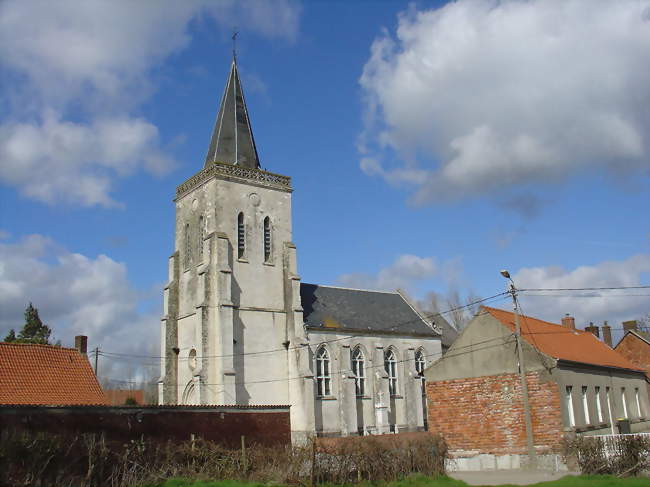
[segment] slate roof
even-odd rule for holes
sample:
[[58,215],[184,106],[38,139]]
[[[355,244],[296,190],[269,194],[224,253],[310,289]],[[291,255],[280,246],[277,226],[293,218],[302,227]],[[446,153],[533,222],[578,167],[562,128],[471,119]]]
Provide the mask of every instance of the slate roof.
[[0,404],[47,405],[107,405],[108,401],[97,380],[86,356],[75,349],[33,344],[17,344],[0,342]]
[[305,325],[309,327],[331,330],[342,329],[376,333],[439,336],[397,292],[388,292],[361,290],[301,283],[300,292]]
[[[520,314],[520,323],[522,338],[531,345],[546,355],[557,359],[594,365],[641,371],[637,366],[599,340],[590,332],[570,329],[559,324],[548,322]],[[484,306],[481,308],[514,332],[516,327],[514,313],[499,309]]]
[[230,71],[211,138],[205,165],[206,168],[213,162],[229,163],[259,170],[260,165],[250,122],[235,58],[233,58]]

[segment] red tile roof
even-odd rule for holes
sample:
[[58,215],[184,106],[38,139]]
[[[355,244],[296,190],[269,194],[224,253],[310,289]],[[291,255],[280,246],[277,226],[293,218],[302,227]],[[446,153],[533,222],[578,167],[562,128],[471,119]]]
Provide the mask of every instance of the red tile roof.
[[[522,338],[543,353],[554,358],[569,361],[608,367],[613,367],[640,371],[641,369],[600,341],[592,333],[580,330],[573,330],[558,324],[548,322],[520,314],[520,323]],[[514,313],[499,309],[484,306],[483,309],[514,332],[516,327]]]
[[65,405],[105,405],[109,403],[96,378],[86,356],[74,349],[46,345],[6,343],[0,342],[0,404]]
[[127,399],[131,398],[135,400],[135,404],[141,405],[144,404],[144,391],[141,389],[134,390],[126,389],[105,389],[104,391],[109,401],[113,405],[125,405]]

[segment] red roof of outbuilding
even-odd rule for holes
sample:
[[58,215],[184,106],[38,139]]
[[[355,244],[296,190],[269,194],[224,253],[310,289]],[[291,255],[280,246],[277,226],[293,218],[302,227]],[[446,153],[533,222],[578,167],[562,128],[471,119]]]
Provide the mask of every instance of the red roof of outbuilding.
[[[603,343],[590,332],[570,329],[561,325],[541,320],[528,316],[520,315],[520,323],[522,338],[543,353],[554,358],[574,362],[641,371],[638,367],[621,355]],[[483,309],[514,332],[516,327],[514,313],[499,309],[484,306]]]
[[96,378],[87,358],[75,349],[46,345],[5,343],[0,342],[0,404],[63,405],[106,405],[108,401]]

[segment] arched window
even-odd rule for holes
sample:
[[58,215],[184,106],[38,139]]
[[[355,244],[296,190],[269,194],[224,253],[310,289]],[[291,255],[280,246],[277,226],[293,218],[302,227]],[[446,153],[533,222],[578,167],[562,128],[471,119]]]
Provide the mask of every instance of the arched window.
[[384,364],[385,370],[388,376],[389,388],[389,394],[392,396],[397,395],[397,382],[396,359],[395,354],[393,350],[389,349],[384,356]]
[[271,226],[270,217],[266,216],[264,220],[263,226],[264,242],[263,241],[264,249],[264,262],[270,262],[271,258],[272,241],[271,238]]
[[204,224],[204,220],[203,216],[199,216],[199,235],[198,250],[199,262],[203,262],[203,250],[205,234]]
[[425,385],[424,372],[426,365],[425,359],[422,350],[418,350],[415,355],[415,368],[418,375],[421,381],[421,386],[423,395],[425,392]]
[[355,379],[355,387],[357,396],[365,396],[365,362],[363,354],[361,349],[358,347],[353,350],[351,361],[352,361],[352,369]]
[[189,223],[185,225],[184,237],[185,243],[184,241],[185,259],[185,269],[189,269],[192,260],[191,249],[190,227]]
[[318,349],[316,357],[316,367],[317,389],[317,396],[329,396],[331,392],[330,359],[326,348],[323,346]]
[[238,216],[237,223],[238,259],[244,258],[245,252],[245,232],[244,215],[241,211]]

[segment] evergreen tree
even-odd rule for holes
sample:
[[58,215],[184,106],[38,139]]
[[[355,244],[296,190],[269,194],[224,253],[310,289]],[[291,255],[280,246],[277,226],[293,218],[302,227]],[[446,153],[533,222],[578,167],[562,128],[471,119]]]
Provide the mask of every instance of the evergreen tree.
[[24,343],[49,344],[49,339],[51,334],[51,330],[47,325],[43,324],[39,316],[37,308],[30,302],[24,313],[25,320],[25,324],[16,337],[14,330],[11,330],[5,339],[5,341],[11,342]]

